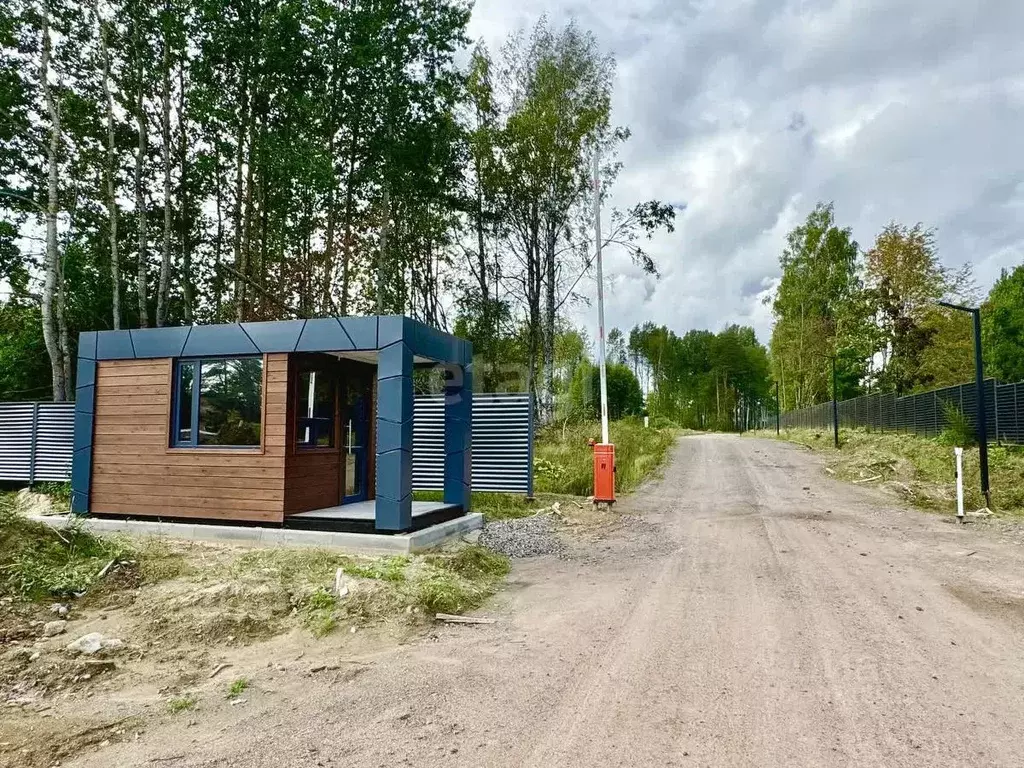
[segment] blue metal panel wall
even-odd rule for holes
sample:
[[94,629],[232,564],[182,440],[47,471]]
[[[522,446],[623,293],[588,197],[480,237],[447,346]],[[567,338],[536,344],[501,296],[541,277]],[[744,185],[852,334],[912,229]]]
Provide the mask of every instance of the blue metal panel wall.
[[396,341],[379,351],[378,364],[375,526],[378,530],[397,531],[409,530],[412,524],[412,444],[411,423],[413,419],[413,351],[402,341]]

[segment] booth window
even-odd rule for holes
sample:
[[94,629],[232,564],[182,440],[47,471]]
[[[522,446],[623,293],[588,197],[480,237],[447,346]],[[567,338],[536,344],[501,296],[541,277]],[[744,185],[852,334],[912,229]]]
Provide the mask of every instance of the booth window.
[[313,370],[299,372],[296,389],[297,406],[296,411],[296,445],[301,448],[333,448],[335,443],[335,392],[334,379],[326,372]]
[[259,357],[229,358],[181,360],[177,362],[174,380],[174,419],[172,441],[173,447],[226,447],[230,448],[261,447],[263,359]]

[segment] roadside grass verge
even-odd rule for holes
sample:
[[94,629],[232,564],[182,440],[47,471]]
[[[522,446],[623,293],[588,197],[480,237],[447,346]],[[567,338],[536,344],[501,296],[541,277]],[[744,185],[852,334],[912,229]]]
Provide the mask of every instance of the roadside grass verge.
[[[600,424],[596,422],[552,425],[537,431],[533,469],[535,497],[532,501],[520,494],[481,492],[473,492],[471,502],[473,511],[482,513],[487,521],[493,521],[528,517],[556,502],[579,502],[593,493],[593,451],[588,440],[600,441]],[[661,427],[645,428],[641,419],[629,418],[610,423],[610,437],[616,449],[616,491],[621,494],[632,491],[661,468],[676,437],[684,432],[664,420]],[[441,491],[416,491],[413,498],[424,501],[442,501]]]
[[[539,493],[568,494],[578,496],[590,496],[593,490],[593,453],[588,440],[600,441],[601,434],[600,424],[595,421],[567,426],[553,425],[540,431],[537,438],[534,463],[535,487]],[[610,423],[610,441],[615,444],[616,460],[616,492],[629,493],[662,466],[676,437],[676,431],[671,428],[645,428],[641,419],[628,418]]]
[[[842,429],[840,433],[840,450],[833,448],[831,430],[793,429],[783,430],[781,438],[824,452],[828,457],[828,465],[838,478],[850,481],[861,481],[866,485],[883,484],[917,507],[945,512],[955,511],[955,467],[952,449],[945,438],[927,438],[915,435],[875,432],[858,429]],[[990,482],[994,512],[1024,516],[1024,447],[989,445]],[[969,510],[983,508],[984,500],[980,490],[979,453],[977,447],[964,450],[964,479],[965,507]],[[758,433],[762,436],[775,437],[774,431]]]

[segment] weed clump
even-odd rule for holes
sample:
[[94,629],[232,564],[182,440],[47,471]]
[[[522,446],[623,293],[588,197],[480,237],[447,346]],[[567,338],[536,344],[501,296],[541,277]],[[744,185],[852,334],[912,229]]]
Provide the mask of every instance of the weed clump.
[[112,560],[130,560],[135,552],[125,540],[114,537],[98,537],[88,532],[80,525],[74,524],[58,529],[25,518],[16,511],[11,496],[0,497],[0,594],[24,600],[41,600],[66,597],[81,594],[94,585],[104,566]]
[[191,711],[196,707],[198,700],[194,694],[185,694],[180,696],[176,696],[169,699],[167,705],[168,711],[172,714],[179,714],[186,711]]

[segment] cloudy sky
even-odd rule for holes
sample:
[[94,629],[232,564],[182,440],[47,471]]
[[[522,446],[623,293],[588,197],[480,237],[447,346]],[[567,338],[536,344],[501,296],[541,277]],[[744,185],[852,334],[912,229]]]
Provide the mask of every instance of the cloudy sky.
[[[663,274],[656,282],[642,276],[622,253],[608,252],[608,324],[627,328],[649,319],[681,333],[693,327],[717,330],[731,322],[753,325],[763,342],[770,338],[771,316],[763,301],[779,276],[778,259],[786,233],[820,201],[834,201],[839,222],[851,227],[862,248],[869,247],[879,229],[890,220],[934,226],[942,260],[950,266],[972,261],[980,285],[986,291],[1001,269],[1024,262],[1024,0],[592,0],[585,2],[526,0],[477,0],[470,32],[496,49],[510,30],[532,26],[543,11],[558,26],[573,17],[618,58],[613,120],[634,132],[621,157],[626,166],[612,198],[620,206],[651,198],[688,204],[673,234],[658,239],[650,248]],[[596,330],[596,310],[583,308],[577,321]]]

